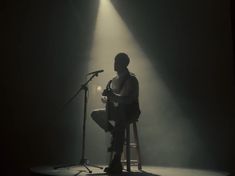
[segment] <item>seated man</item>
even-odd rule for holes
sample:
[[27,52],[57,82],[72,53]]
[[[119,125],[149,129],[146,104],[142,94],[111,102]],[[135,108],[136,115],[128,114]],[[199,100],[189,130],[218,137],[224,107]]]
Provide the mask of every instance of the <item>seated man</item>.
[[[103,95],[102,101],[106,103],[106,110],[97,110],[93,111],[91,115],[94,121],[102,128],[107,132],[107,131],[111,132],[112,136],[112,144],[108,151],[114,151],[115,153],[114,157],[109,166],[104,171],[111,174],[117,174],[122,172],[121,155],[123,151],[123,147],[125,134],[125,129],[128,124],[138,119],[140,113],[138,100],[139,92],[139,88],[138,81],[134,74],[130,73],[127,67],[130,61],[128,55],[124,53],[119,53],[115,58],[114,66],[114,70],[117,72],[117,76],[112,79],[108,84],[102,95]],[[112,120],[115,122],[114,127],[108,120]]]

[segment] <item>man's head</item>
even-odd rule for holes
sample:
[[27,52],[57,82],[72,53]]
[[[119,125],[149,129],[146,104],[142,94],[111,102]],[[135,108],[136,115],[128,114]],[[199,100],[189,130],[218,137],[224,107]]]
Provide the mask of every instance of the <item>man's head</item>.
[[122,72],[122,71],[126,70],[127,67],[130,61],[130,59],[128,55],[124,53],[120,53],[115,56],[114,66],[114,70],[118,72]]

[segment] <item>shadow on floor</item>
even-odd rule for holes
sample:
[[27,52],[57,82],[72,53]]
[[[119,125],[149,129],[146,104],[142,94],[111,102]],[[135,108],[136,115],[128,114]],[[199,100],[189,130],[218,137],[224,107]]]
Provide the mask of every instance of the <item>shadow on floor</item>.
[[[161,176],[159,175],[150,173],[143,170],[139,171],[133,172],[124,172],[121,174],[116,174],[112,176],[117,176],[119,176],[117,175],[126,176]],[[86,176],[110,176],[112,175],[109,175],[105,173],[94,173],[92,174],[86,174]]]

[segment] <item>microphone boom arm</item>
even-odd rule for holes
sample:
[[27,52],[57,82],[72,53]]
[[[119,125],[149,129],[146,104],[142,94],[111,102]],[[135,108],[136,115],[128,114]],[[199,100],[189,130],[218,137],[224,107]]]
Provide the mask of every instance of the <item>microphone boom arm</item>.
[[86,90],[87,88],[88,83],[96,76],[98,76],[99,72],[95,72],[97,73],[93,73],[93,74],[86,82],[82,84],[78,91],[65,103],[64,106],[65,108],[69,103],[70,105],[70,102],[74,100],[77,95],[83,90]]

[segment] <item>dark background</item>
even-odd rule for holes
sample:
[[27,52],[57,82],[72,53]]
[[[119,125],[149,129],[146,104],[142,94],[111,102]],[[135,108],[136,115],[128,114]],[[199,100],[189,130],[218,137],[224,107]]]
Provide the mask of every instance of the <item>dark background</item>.
[[[11,175],[25,175],[29,172],[29,168],[40,165],[52,165],[79,161],[80,157],[81,129],[81,117],[82,113],[78,114],[75,110],[79,107],[82,112],[80,100],[74,101],[71,106],[62,112],[57,112],[63,104],[77,89],[82,81],[82,77],[87,66],[99,2],[94,0],[74,1],[30,1],[26,0],[18,1],[1,1],[1,69],[2,83],[1,140],[1,153],[2,167],[1,172]],[[201,143],[207,146],[203,153],[195,153],[189,163],[183,163],[177,158],[163,162],[164,158],[148,159],[148,151],[145,157],[144,164],[161,165],[226,170],[233,170],[234,162],[234,147],[233,143],[234,135],[234,91],[235,75],[234,66],[232,36],[234,37],[234,2],[230,4],[230,0],[201,0],[193,2],[184,0],[178,1],[158,1],[152,0],[146,1],[114,0],[113,4],[142,48],[148,56],[155,68],[173,93],[177,95],[177,103],[189,114],[188,118],[195,126],[201,137]],[[197,115],[191,114],[192,109],[200,109]],[[158,49],[161,53],[155,53]],[[203,117],[198,114],[205,114]],[[99,158],[95,158],[98,163]]]

